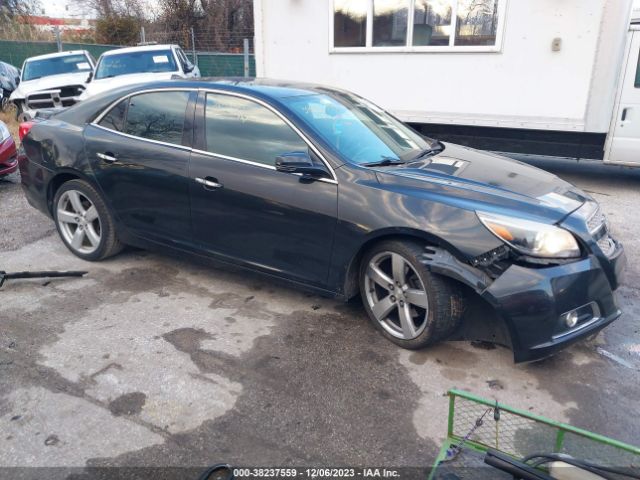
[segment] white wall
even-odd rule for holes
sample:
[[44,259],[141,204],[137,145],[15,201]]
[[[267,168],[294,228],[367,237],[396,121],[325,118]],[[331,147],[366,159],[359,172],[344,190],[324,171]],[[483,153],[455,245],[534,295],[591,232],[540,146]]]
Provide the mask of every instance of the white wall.
[[[615,91],[615,87],[632,0],[508,0],[502,52],[495,53],[329,53],[330,0],[254,0],[256,23],[256,48],[258,76],[305,81],[336,86],[357,92],[408,121],[567,130],[606,131]],[[561,52],[552,52],[551,44],[554,37],[562,37]],[[589,102],[590,96],[600,96],[594,103]]]

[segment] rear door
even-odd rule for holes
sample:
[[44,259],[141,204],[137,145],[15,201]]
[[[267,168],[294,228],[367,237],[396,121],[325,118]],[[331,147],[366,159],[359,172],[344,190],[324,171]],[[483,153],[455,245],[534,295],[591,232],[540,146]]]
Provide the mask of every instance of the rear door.
[[618,107],[614,113],[614,117],[611,126],[608,151],[604,162],[627,164],[640,164],[640,31],[630,31],[630,37],[626,65],[622,72],[623,77],[620,89],[620,98]]
[[184,132],[190,128],[190,122],[185,122],[186,110],[192,110],[197,96],[197,91],[174,90],[145,92],[123,99],[95,123],[88,125],[85,130],[86,153],[93,167],[96,179],[108,202],[123,225],[131,232],[142,237],[167,244],[190,245],[192,240],[189,199],[189,177],[190,137]]

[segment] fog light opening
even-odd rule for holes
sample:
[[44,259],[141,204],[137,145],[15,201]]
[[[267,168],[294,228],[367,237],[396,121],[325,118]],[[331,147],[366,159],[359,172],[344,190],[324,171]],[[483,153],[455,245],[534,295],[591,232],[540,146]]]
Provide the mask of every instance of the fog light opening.
[[579,318],[578,312],[575,309],[567,314],[566,315],[565,319],[565,323],[568,328],[572,328],[576,326],[578,322]]

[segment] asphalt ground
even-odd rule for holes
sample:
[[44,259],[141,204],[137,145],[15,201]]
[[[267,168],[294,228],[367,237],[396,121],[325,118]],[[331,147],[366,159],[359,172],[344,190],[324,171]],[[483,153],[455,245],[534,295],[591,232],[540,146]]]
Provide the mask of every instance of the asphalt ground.
[[[132,249],[101,263],[87,263],[73,256],[59,240],[52,221],[26,204],[16,174],[0,182],[0,270],[86,269],[90,273],[83,279],[12,281],[0,290],[0,479],[8,467],[77,467],[76,478],[91,478],[89,467],[173,466],[180,467],[202,466],[222,461],[237,465],[270,466],[301,465],[408,466],[428,470],[447,431],[447,389],[458,388],[628,442],[640,444],[639,404],[640,392],[640,243],[639,202],[640,170],[561,160],[527,158],[529,162],[554,172],[584,189],[600,201],[618,239],[624,243],[629,261],[624,284],[617,292],[624,315],[594,339],[580,343],[551,358],[534,364],[514,365],[509,350],[449,341],[416,353],[397,348],[374,331],[358,302],[347,304],[301,292],[258,275],[204,266],[195,261]],[[42,478],[42,471],[25,469],[10,475]],[[67,477],[63,470],[48,473],[46,478]]]

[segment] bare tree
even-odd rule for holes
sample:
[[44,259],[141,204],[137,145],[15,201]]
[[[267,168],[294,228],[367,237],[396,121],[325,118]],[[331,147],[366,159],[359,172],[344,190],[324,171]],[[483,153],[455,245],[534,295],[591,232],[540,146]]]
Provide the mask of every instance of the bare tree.
[[27,15],[35,13],[40,5],[37,0],[0,0],[0,16],[6,18],[14,18],[23,15]]

